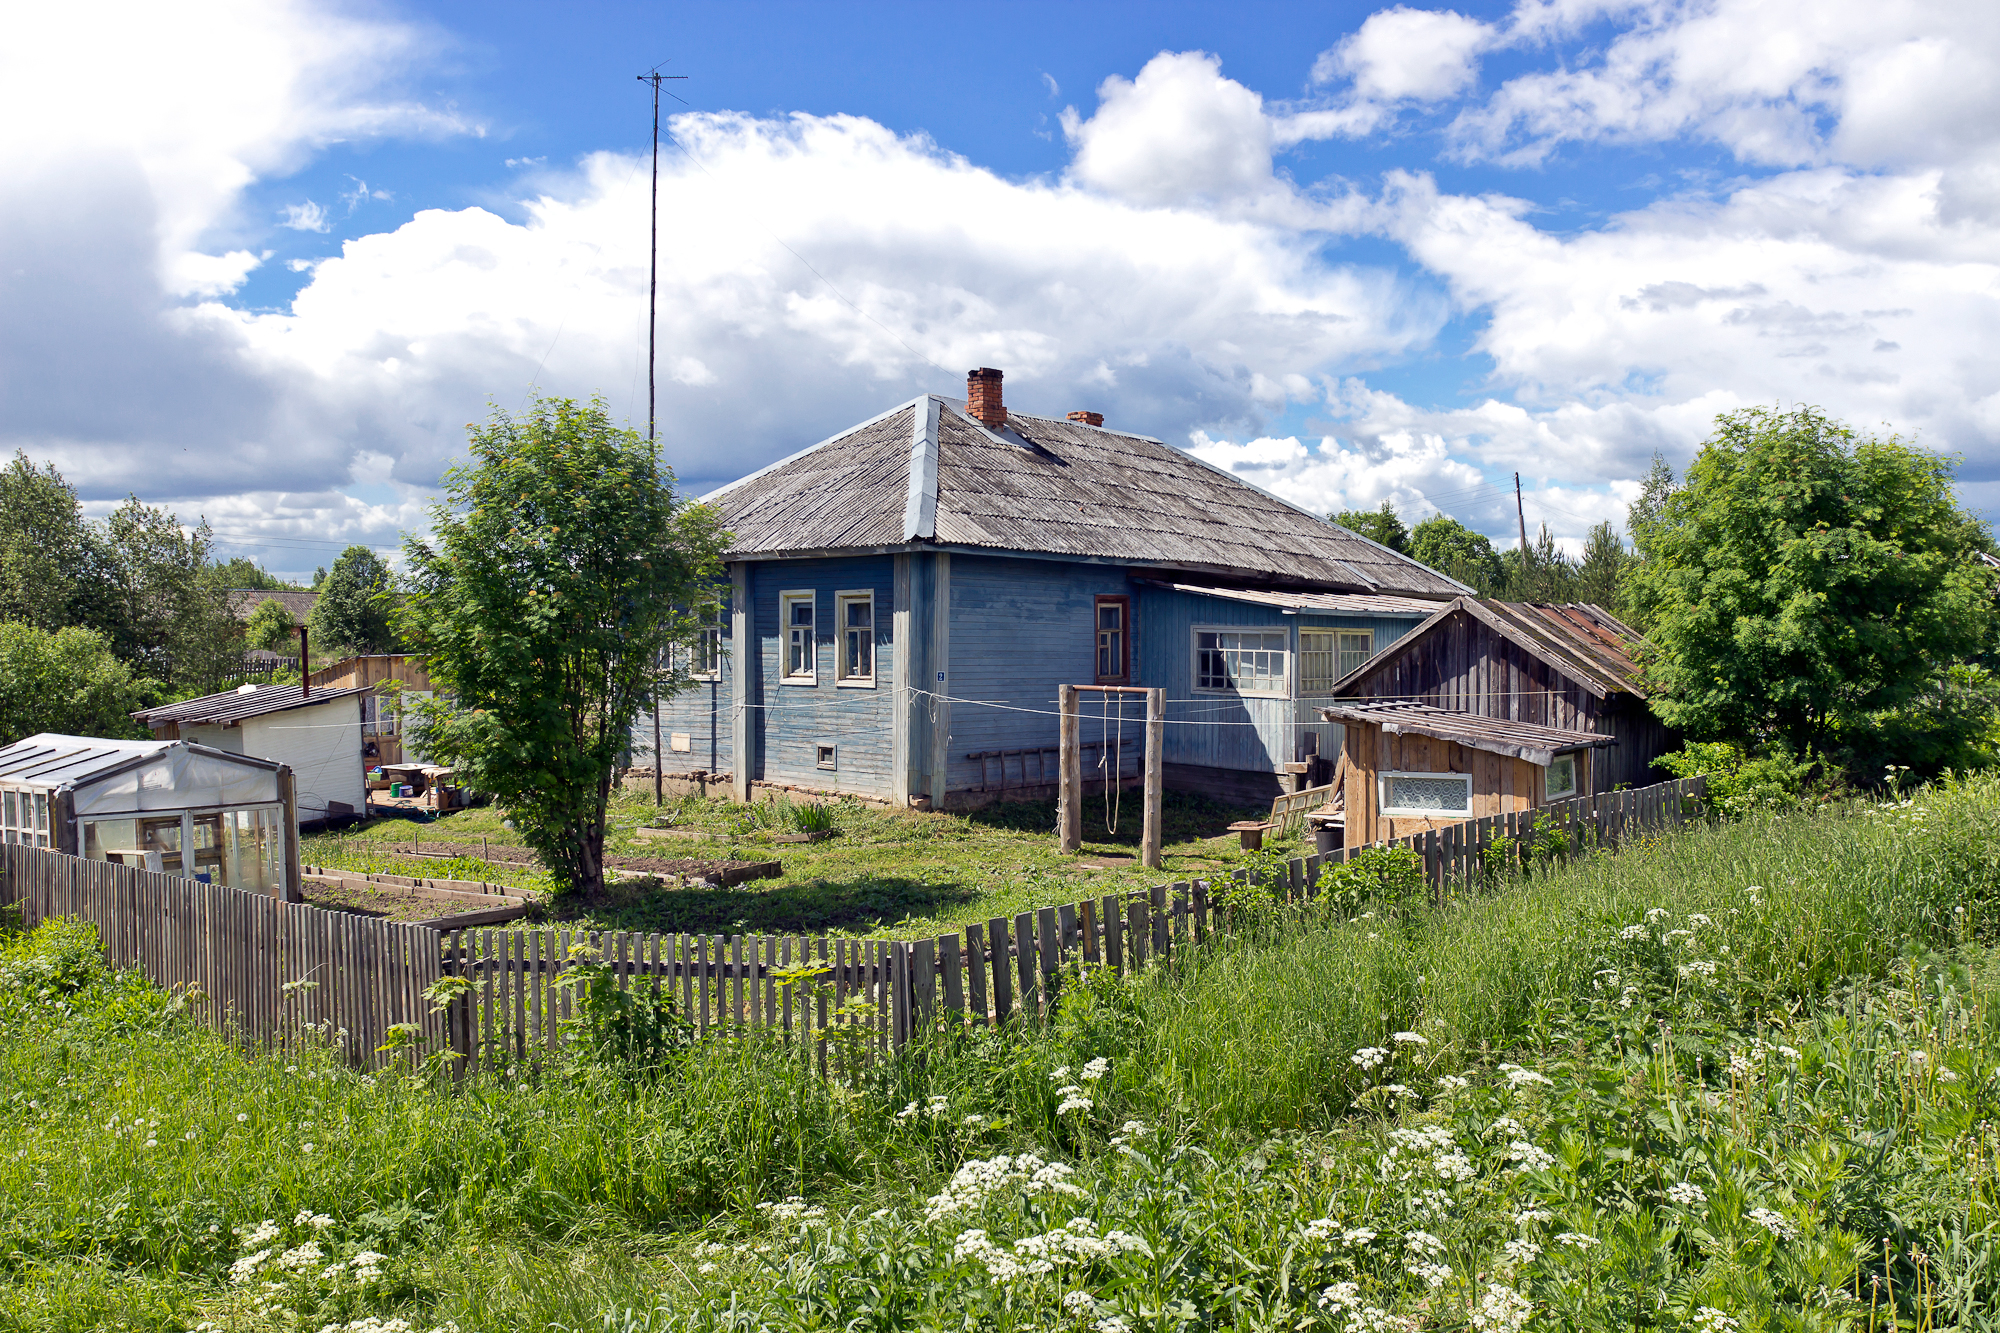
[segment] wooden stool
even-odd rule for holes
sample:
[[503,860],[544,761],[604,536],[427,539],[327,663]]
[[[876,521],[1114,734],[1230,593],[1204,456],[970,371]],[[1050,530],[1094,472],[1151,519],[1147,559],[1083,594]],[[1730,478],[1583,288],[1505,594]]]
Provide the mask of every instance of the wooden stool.
[[1273,827],[1270,823],[1259,821],[1237,821],[1228,825],[1228,831],[1239,833],[1241,849],[1248,851],[1262,850],[1263,834]]

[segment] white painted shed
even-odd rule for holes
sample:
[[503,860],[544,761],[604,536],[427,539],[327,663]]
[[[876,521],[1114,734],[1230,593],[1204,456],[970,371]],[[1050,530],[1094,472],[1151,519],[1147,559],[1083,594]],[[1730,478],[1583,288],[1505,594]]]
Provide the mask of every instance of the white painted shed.
[[298,685],[244,686],[238,689],[139,712],[132,716],[151,727],[157,739],[183,739],[218,750],[282,763],[292,769],[297,787],[299,820],[309,823],[366,814],[363,717],[367,687],[304,690]]

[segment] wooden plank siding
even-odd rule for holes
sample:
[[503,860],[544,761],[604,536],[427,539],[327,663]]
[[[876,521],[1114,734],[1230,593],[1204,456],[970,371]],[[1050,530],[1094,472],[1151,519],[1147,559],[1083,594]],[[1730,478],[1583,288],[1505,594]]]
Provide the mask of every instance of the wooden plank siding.
[[[1379,774],[1383,772],[1427,772],[1471,775],[1471,819],[1498,817],[1544,805],[1545,770],[1530,762],[1428,737],[1389,732],[1375,723],[1351,722],[1344,794],[1345,836],[1349,843],[1364,844],[1409,837],[1464,822],[1465,817],[1441,819],[1384,816],[1381,812]],[[1590,774],[1596,751],[1576,751],[1579,796],[1593,794]]]

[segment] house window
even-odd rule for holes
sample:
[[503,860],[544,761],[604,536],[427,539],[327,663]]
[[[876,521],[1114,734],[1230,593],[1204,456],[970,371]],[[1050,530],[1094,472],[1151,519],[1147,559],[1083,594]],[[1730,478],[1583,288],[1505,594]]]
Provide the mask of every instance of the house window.
[[816,748],[816,767],[823,770],[837,770],[837,748],[835,744],[817,744]]
[[816,594],[811,591],[789,591],[781,593],[781,618],[784,629],[784,663],[782,677],[784,683],[814,684],[816,677],[816,655],[815,624]]
[[873,611],[874,595],[872,591],[849,591],[836,594],[839,635],[838,685],[870,688],[875,684],[874,671],[875,625]]
[[1283,630],[1269,631],[1196,628],[1195,632],[1195,690],[1282,697],[1288,696],[1288,633]]
[[1545,801],[1574,796],[1577,790],[1576,756],[1572,754],[1555,757],[1545,771]]
[[1373,654],[1373,632],[1369,630],[1302,630],[1300,634],[1301,678],[1301,695],[1329,694],[1334,684],[1368,660]]
[[1098,596],[1095,604],[1096,683],[1124,683],[1130,676],[1130,598],[1123,596]]
[[1471,818],[1471,775],[1443,773],[1383,772],[1379,776],[1381,813],[1388,816],[1415,816],[1437,818]]

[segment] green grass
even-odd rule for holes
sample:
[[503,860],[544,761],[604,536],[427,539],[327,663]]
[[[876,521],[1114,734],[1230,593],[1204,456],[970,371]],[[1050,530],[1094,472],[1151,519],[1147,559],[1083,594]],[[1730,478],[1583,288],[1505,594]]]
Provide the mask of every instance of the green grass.
[[[1112,835],[1101,796],[1086,800],[1082,852],[1068,857],[1055,848],[1053,802],[1006,803],[967,815],[902,812],[850,799],[816,803],[835,836],[819,843],[776,843],[773,837],[794,831],[806,801],[746,805],[691,797],[656,810],[647,794],[620,791],[614,799],[607,853],[665,859],[779,860],[785,874],[723,890],[614,884],[603,904],[554,903],[552,914],[593,928],[673,932],[822,933],[909,938],[952,931],[972,922],[1178,879],[1222,874],[1242,863],[1245,855],[1227,824],[1266,812],[1223,806],[1195,797],[1168,793],[1162,808],[1164,868],[1150,872],[1137,862],[1142,813],[1136,792],[1124,794]],[[413,831],[422,842],[522,846],[500,810],[481,808],[448,814],[428,823],[385,817],[341,833],[307,837],[301,851],[305,863],[374,873],[483,879],[547,892],[547,876],[521,867],[460,858],[449,862],[397,854],[394,847],[409,848]],[[640,841],[636,829],[653,822],[715,835],[709,839]],[[1297,856],[1310,849],[1297,835],[1271,845]]]
[[[2000,782],[1981,779],[1876,813],[1775,817],[1667,837],[1446,904],[1346,919],[1250,911],[1233,938],[1134,980],[1075,975],[1048,1030],[936,1036],[852,1087],[821,1082],[786,1049],[754,1041],[693,1046],[654,1069],[566,1060],[467,1081],[393,1071],[362,1078],[314,1052],[246,1056],[135,979],[103,972],[84,932],[52,925],[0,952],[0,1329],[319,1329],[379,1317],[474,1330],[727,1328],[1256,1329],[1508,1328],[1510,1301],[1531,1302],[1534,1328],[1883,1329],[1891,1302],[1908,1328],[1991,1328],[2000,1300],[2000,1007],[1994,938],[2000,904]],[[1063,1242],[1054,1270],[995,1279],[1076,1217],[1137,1243]],[[992,1183],[947,1214],[926,1203],[968,1161]],[[1021,1152],[1069,1167],[1076,1196],[1025,1182]],[[230,1265],[266,1250],[251,1281],[231,1281]]]

